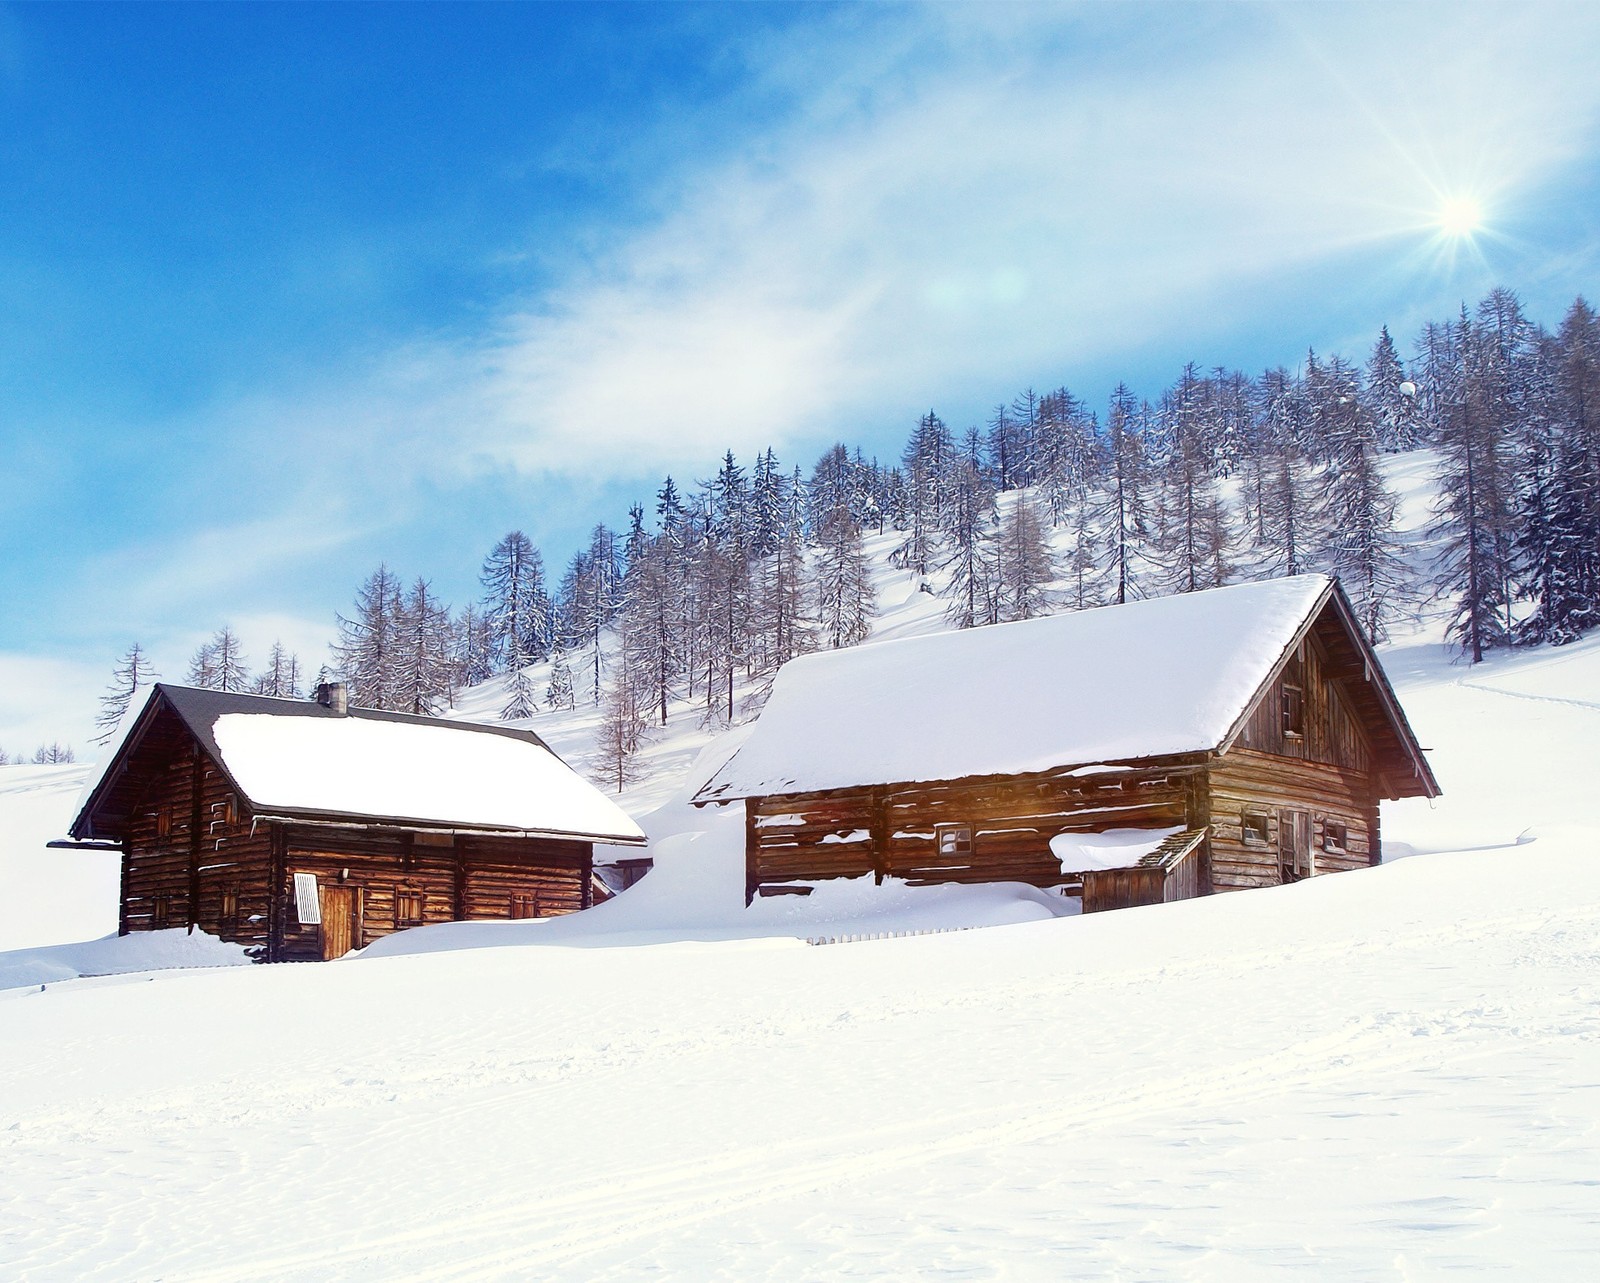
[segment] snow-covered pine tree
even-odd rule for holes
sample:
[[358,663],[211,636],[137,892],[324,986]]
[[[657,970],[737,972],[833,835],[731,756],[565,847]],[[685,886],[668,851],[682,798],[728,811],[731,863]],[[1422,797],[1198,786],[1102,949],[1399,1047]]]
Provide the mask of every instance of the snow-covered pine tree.
[[1534,610],[1517,627],[1518,642],[1566,644],[1600,623],[1600,440],[1600,412],[1600,321],[1581,297],[1567,313],[1558,337],[1540,336],[1531,383],[1529,411],[1519,436],[1519,527],[1516,546],[1522,590],[1534,600]]
[[999,490],[1006,491],[1017,488],[1022,456],[1022,431],[1019,423],[1011,414],[1010,407],[1002,403],[996,407],[988,422],[986,445],[988,467]]
[[152,684],[159,675],[153,668],[141,646],[136,641],[128,648],[115,667],[110,686],[100,700],[100,710],[96,719],[96,734],[91,742],[101,745],[107,744],[115,734],[137,693]]
[[1232,537],[1218,492],[1209,452],[1201,430],[1206,390],[1194,364],[1186,365],[1178,383],[1164,396],[1161,420],[1166,451],[1157,512],[1157,547],[1162,559],[1167,591],[1190,592],[1216,587],[1226,582],[1231,569],[1228,558]]
[[1003,621],[1026,619],[1049,613],[1050,605],[1047,589],[1058,573],[1039,511],[1027,492],[1017,492],[1002,515],[995,549],[997,576],[998,617]]
[[998,618],[997,571],[994,545],[995,495],[986,477],[970,459],[963,457],[954,470],[946,503],[943,536],[944,555],[938,568],[946,574],[945,595],[949,600],[945,616],[958,628],[971,628],[995,622]]
[[826,645],[835,649],[858,644],[870,636],[871,622],[876,610],[876,598],[859,533],[846,513],[835,511],[818,533],[818,549],[815,581],[821,637]]
[[480,581],[484,589],[483,610],[488,623],[496,666],[503,672],[535,662],[547,655],[551,639],[552,607],[545,587],[542,555],[522,531],[511,531],[494,546],[481,568]]
[[1487,650],[1510,644],[1512,511],[1509,502],[1510,456],[1497,403],[1494,336],[1481,334],[1463,306],[1454,337],[1455,369],[1443,374],[1435,391],[1435,429],[1440,459],[1435,533],[1443,542],[1434,589],[1456,601],[1447,629],[1477,664]]
[[790,659],[814,648],[815,626],[806,609],[807,572],[804,547],[798,528],[787,526],[780,531],[780,541],[775,551],[758,564],[755,576],[756,591],[753,615],[753,642],[754,674],[758,677],[768,677]]
[[1379,446],[1375,422],[1363,404],[1358,372],[1337,356],[1326,366],[1322,388],[1328,400],[1318,409],[1328,457],[1321,488],[1321,525],[1325,535],[1323,563],[1339,578],[1367,638],[1374,646],[1386,636],[1386,624],[1404,590],[1404,574],[1393,531],[1396,502],[1385,486],[1378,465]]
[[665,533],[632,549],[623,585],[622,631],[623,651],[637,708],[652,710],[664,727],[668,721],[669,703],[678,689],[684,671],[683,634],[680,612],[682,589],[671,570],[672,552]]
[[1113,393],[1107,419],[1105,483],[1096,516],[1105,534],[1109,570],[1113,586],[1113,601],[1123,603],[1141,595],[1137,588],[1147,561],[1141,549],[1148,536],[1147,471],[1141,437],[1137,429],[1138,402],[1126,384],[1119,383]]
[[558,644],[551,654],[550,673],[546,694],[546,703],[553,710],[571,710],[575,708],[576,698],[572,674],[565,652]]
[[1298,575],[1306,569],[1308,553],[1316,544],[1315,490],[1308,465],[1292,441],[1286,441],[1262,460],[1260,468],[1262,480],[1258,519],[1263,543],[1273,553],[1272,568],[1283,575]]
[[780,467],[773,450],[769,447],[758,456],[751,484],[749,510],[749,549],[752,556],[759,558],[769,557],[777,550],[787,521],[788,503],[786,476]]
[[357,591],[353,616],[336,615],[339,635],[332,648],[334,659],[349,689],[349,701],[360,706],[378,709],[392,709],[398,707],[397,655],[402,607],[402,591],[399,579],[382,563]]
[[906,490],[907,538],[896,554],[900,563],[919,575],[926,575],[935,553],[937,536],[942,524],[954,450],[953,440],[947,426],[931,409],[919,422],[904,450],[902,471]]
[[1387,452],[1403,452],[1418,448],[1424,441],[1424,425],[1414,384],[1407,378],[1396,346],[1386,326],[1383,326],[1367,365],[1363,406],[1373,420],[1378,449]]
[[487,681],[493,674],[492,643],[486,619],[476,604],[469,601],[457,615],[452,632],[452,697],[457,690]]
[[1068,542],[1065,552],[1063,574],[1066,584],[1066,602],[1075,611],[1103,604],[1105,571],[1101,568],[1099,546],[1100,534],[1095,521],[1095,508],[1087,500],[1075,506],[1067,520]]
[[428,582],[418,576],[403,602],[399,618],[396,657],[396,693],[399,709],[416,714],[433,715],[448,698],[451,684],[451,625],[448,607],[435,597]]

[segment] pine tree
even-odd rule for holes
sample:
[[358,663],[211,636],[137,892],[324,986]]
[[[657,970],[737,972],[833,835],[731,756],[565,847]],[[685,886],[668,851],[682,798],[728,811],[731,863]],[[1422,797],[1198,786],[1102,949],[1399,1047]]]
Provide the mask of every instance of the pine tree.
[[281,641],[274,639],[265,668],[256,676],[251,686],[252,693],[279,698],[299,698],[302,693],[300,689],[300,669],[298,657],[284,650]]
[[835,514],[820,532],[815,582],[821,635],[826,645],[835,649],[858,644],[870,635],[871,622],[876,610],[876,599],[859,533],[845,514]]
[[135,642],[126,651],[115,668],[110,686],[100,701],[100,711],[96,719],[97,733],[91,742],[101,745],[108,743],[117,732],[138,691],[152,684],[158,676],[139,644]]
[[245,692],[249,685],[249,671],[237,637],[228,626],[224,626],[198,648],[191,658],[188,680],[190,685],[227,692]]
[[1418,448],[1424,441],[1424,427],[1414,385],[1407,378],[1395,344],[1384,325],[1367,366],[1364,407],[1373,420],[1378,449],[1389,452],[1403,452]]
[[919,575],[927,575],[933,556],[938,532],[942,524],[954,450],[952,438],[944,422],[931,410],[919,422],[904,451],[903,468],[906,496],[907,538],[897,553],[897,561]]
[[1105,492],[1097,516],[1106,533],[1109,567],[1114,586],[1113,600],[1120,604],[1140,595],[1137,590],[1145,557],[1140,550],[1148,535],[1146,494],[1147,476],[1142,440],[1136,428],[1137,401],[1126,385],[1119,383],[1113,394],[1107,421]]
[[995,495],[986,478],[970,459],[965,459],[955,468],[949,489],[943,534],[946,553],[939,568],[947,574],[946,596],[950,599],[945,615],[957,628],[971,628],[994,622],[998,616],[993,525],[995,516]]
[[1033,502],[1025,492],[1016,495],[1003,516],[996,551],[999,617],[1003,621],[1032,618],[1049,612],[1048,585],[1058,576],[1054,559],[1045,537],[1043,522]]
[[512,530],[497,543],[484,562],[479,579],[485,590],[483,605],[497,667],[505,673],[530,664],[548,655],[552,629],[551,604],[544,585],[543,557],[524,533]]
[[572,710],[577,705],[572,675],[564,650],[558,646],[552,654],[549,681],[546,693],[546,702],[552,710]]
[[602,699],[600,724],[597,731],[595,765],[602,778],[620,794],[627,785],[644,777],[645,772],[638,756],[644,745],[647,727],[639,692],[627,663],[617,665]]
[[1440,465],[1436,532],[1443,542],[1435,589],[1456,599],[1447,629],[1477,664],[1489,649],[1510,644],[1511,512],[1508,502],[1508,452],[1496,403],[1495,340],[1480,333],[1463,307],[1454,338],[1455,367],[1444,374],[1434,392]]
[[1328,531],[1324,559],[1330,570],[1339,578],[1370,643],[1383,641],[1386,621],[1402,591],[1403,571],[1392,533],[1396,502],[1385,486],[1377,462],[1379,448],[1375,422],[1363,404],[1358,376],[1352,367],[1335,357],[1326,368],[1324,384],[1329,400],[1322,412],[1322,425],[1329,461],[1324,473],[1321,500],[1323,529]]
[[431,585],[419,576],[414,582],[402,605],[398,620],[395,675],[397,707],[415,714],[433,715],[448,697],[451,686],[451,625],[449,609],[432,594]]
[[390,709],[398,707],[397,661],[402,603],[400,582],[382,563],[357,591],[353,617],[337,616],[339,636],[332,649],[335,660],[349,688],[350,702],[367,708]]

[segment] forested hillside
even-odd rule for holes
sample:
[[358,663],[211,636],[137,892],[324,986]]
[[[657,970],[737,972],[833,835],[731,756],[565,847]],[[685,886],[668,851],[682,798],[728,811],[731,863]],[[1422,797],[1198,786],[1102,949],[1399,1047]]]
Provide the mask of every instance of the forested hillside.
[[[931,410],[913,427],[898,459],[883,461],[840,441],[807,469],[766,450],[746,464],[730,453],[691,484],[667,476],[649,503],[634,503],[621,531],[602,523],[557,576],[525,533],[513,530],[495,543],[481,567],[482,598],[453,611],[423,579],[380,566],[357,591],[350,615],[339,617],[333,667],[367,706],[439,713],[461,702],[463,690],[495,679],[495,708],[470,699],[474,713],[519,720],[588,703],[603,711],[598,735],[620,779],[647,726],[666,724],[673,706],[693,705],[708,724],[729,724],[782,662],[807,649],[853,645],[869,636],[879,607],[863,540],[890,539],[890,561],[916,578],[957,628],[1315,568],[1337,574],[1375,642],[1397,616],[1422,604],[1449,610],[1449,634],[1474,662],[1496,647],[1573,640],[1600,620],[1600,319],[1580,297],[1553,332],[1525,315],[1515,293],[1498,289],[1453,319],[1424,326],[1408,356],[1384,328],[1363,361],[1319,353],[1257,374],[1191,363],[1153,397],[1119,384],[1105,407],[1091,407],[1066,388],[1024,391],[996,405],[986,424],[955,430]],[[1437,504],[1425,531],[1430,557],[1406,557],[1378,457],[1426,445],[1435,451]],[[227,627],[195,655],[187,679],[196,684],[294,696],[312,683],[297,658],[275,646],[264,669],[252,675]],[[108,702],[109,720],[134,683],[132,651]]]

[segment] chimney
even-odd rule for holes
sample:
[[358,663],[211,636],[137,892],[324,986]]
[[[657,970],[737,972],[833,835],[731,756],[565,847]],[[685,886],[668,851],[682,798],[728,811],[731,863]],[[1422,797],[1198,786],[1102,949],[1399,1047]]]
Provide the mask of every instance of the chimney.
[[328,682],[317,685],[314,696],[317,703],[339,715],[348,715],[348,702],[347,685],[342,682]]

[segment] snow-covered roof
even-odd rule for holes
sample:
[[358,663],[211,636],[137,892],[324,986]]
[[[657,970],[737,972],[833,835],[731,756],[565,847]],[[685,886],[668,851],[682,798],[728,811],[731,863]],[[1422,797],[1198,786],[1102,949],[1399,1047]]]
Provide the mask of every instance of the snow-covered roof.
[[[532,834],[628,844],[642,844],[645,835],[623,811],[558,758],[535,734],[510,728],[353,708],[346,715],[312,702],[220,693],[161,684],[154,689],[145,710],[107,754],[107,763],[122,759],[153,724],[153,709],[170,707],[215,759],[256,813],[292,817],[353,817],[402,825]],[[103,783],[93,787],[73,832],[95,827],[91,812],[105,789]]]
[[1333,586],[1325,575],[1302,575],[986,627],[897,640],[803,656],[784,666],[751,737],[697,793],[696,802],[862,786],[1021,774],[1064,767],[1211,750],[1220,745]]

